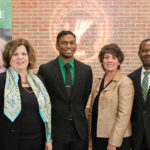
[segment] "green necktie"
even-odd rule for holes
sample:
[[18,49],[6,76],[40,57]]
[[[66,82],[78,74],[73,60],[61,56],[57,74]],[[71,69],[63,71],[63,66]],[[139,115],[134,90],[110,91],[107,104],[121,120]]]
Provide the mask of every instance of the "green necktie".
[[145,71],[144,73],[144,77],[142,83],[142,92],[145,103],[146,101],[146,99],[148,91],[148,76],[150,73],[150,71]]

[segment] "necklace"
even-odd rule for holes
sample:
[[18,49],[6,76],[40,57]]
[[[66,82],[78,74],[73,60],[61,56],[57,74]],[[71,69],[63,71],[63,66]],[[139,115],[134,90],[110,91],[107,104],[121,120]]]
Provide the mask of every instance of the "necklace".
[[33,93],[34,92],[27,89],[28,88],[23,87],[23,89],[29,93]]

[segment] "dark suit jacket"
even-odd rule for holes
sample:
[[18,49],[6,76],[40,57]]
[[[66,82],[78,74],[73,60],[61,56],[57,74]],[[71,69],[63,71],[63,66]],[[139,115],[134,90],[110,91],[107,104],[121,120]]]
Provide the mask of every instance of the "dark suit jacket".
[[16,150],[18,149],[17,145],[18,147],[18,142],[17,140],[18,134],[19,133],[15,132],[19,125],[18,121],[17,121],[18,119],[13,123],[5,116],[3,111],[4,109],[3,110],[4,104],[4,92],[6,77],[6,73],[1,73],[0,76],[0,150],[8,150],[12,149]]
[[144,101],[142,93],[141,84],[141,71],[142,67],[138,69],[130,74],[129,75],[130,78],[132,79],[135,90],[135,92],[133,108],[131,119],[132,123],[132,144],[133,150],[139,150],[143,139],[143,135],[145,134],[146,138],[149,148],[150,148],[150,89],[147,96],[146,104]]
[[42,75],[45,81],[47,89],[49,93],[52,105],[52,138],[56,140],[64,140],[64,137],[66,137],[68,121],[67,118],[70,111],[71,111],[73,118],[74,123],[78,133],[82,140],[88,138],[88,128],[87,121],[85,113],[85,109],[89,95],[91,91],[92,83],[92,74],[91,67],[80,62],[76,60],[75,61],[75,80],[73,88],[72,94],[69,99],[67,99],[65,87],[64,82],[60,68],[58,61],[58,58],[46,64],[40,66],[39,70],[39,74]]
[[[4,112],[4,91],[6,79],[6,72],[2,73],[0,73],[0,150],[18,150],[19,143],[18,138],[19,140],[19,136],[20,130],[19,132],[20,126],[20,124],[21,116],[19,115],[14,122],[12,122],[5,116],[3,110]],[[41,77],[40,78],[41,80]],[[22,95],[21,96],[22,98]]]

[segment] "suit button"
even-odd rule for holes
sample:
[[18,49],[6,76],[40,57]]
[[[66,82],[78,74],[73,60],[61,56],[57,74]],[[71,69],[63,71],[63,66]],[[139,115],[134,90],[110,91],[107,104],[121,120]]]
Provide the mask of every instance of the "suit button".
[[69,121],[73,120],[71,113],[67,118],[68,122]]
[[13,129],[11,129],[11,131],[13,134],[15,130]]
[[146,114],[146,111],[143,111],[143,114]]

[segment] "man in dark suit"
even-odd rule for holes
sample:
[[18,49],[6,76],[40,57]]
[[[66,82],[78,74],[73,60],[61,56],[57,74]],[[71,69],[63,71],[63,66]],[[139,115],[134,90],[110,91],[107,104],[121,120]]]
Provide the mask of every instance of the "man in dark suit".
[[[88,150],[88,129],[86,117],[85,113],[85,109],[91,89],[92,85],[92,72],[91,67],[75,59],[74,58],[74,54],[76,50],[76,36],[70,31],[62,31],[57,35],[56,48],[59,53],[59,57],[51,61],[46,64],[40,66],[39,70],[39,74],[41,74],[45,80],[46,86],[50,96],[52,105],[52,132],[53,146],[53,150]],[[68,66],[71,68],[67,69],[67,67]]]
[[150,84],[150,73],[147,71],[150,71],[150,39],[146,39],[142,41],[140,45],[138,54],[140,58],[143,65],[143,66],[131,73],[129,76],[132,80],[134,85],[135,91],[134,102],[133,107],[132,118],[131,116],[132,124],[132,132],[133,130],[132,137],[132,149],[135,150],[150,150],[150,88],[149,90]]

